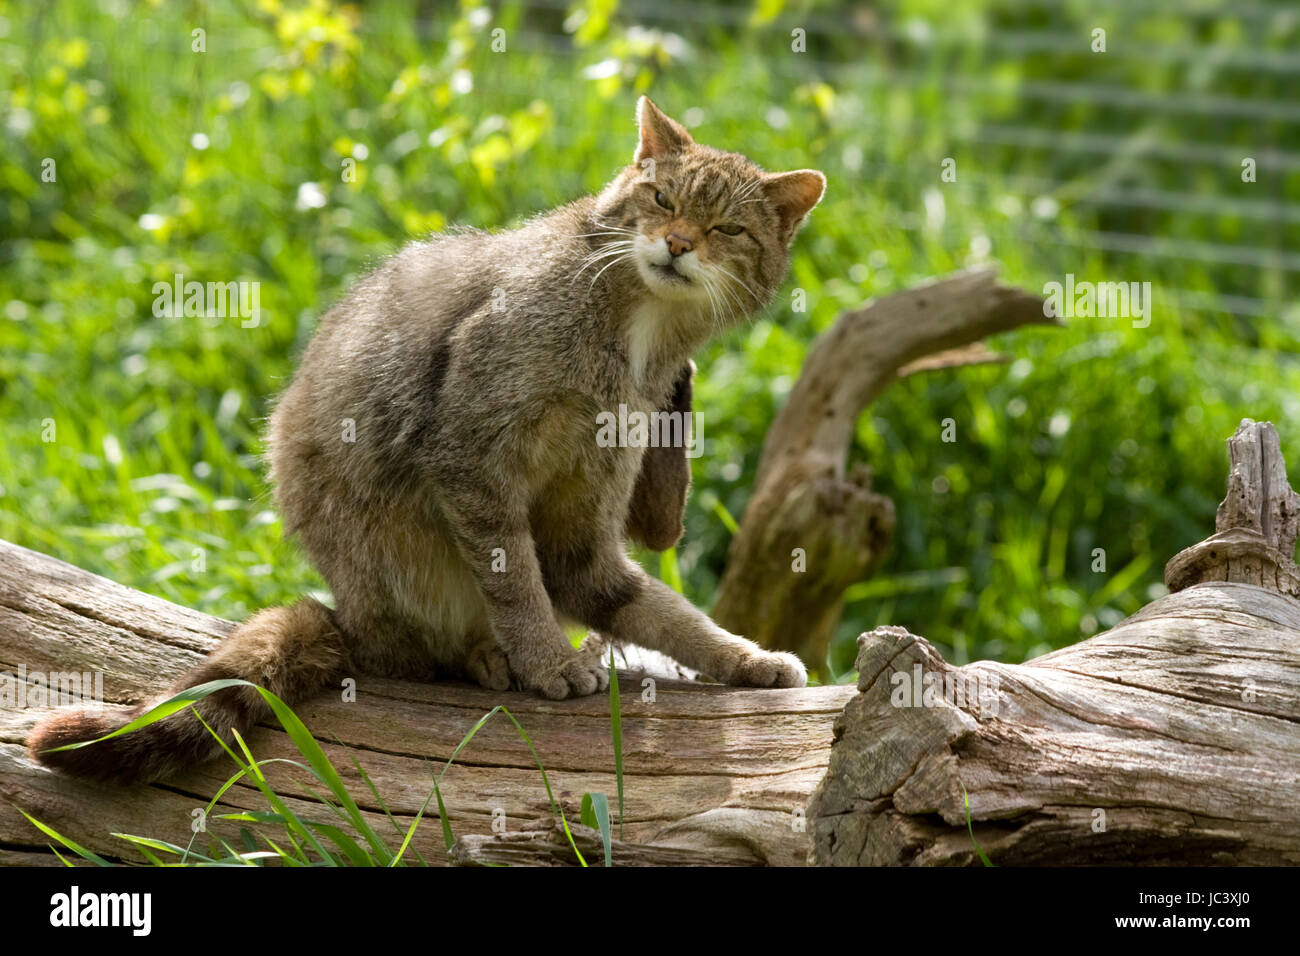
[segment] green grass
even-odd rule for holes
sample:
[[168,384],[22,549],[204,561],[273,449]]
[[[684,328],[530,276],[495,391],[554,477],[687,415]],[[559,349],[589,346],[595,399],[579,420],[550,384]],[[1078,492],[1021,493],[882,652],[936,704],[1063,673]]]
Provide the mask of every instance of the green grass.
[[[132,733],[187,709],[202,721],[193,704],[222,689],[243,685],[257,689],[306,763],[282,758],[256,760],[237,730],[234,734],[237,752],[204,722],[204,726],[239,769],[217,791],[204,809],[203,818],[257,824],[258,831],[241,828],[242,849],[215,835],[208,854],[195,849],[198,830],[185,848],[156,838],[122,833],[111,834],[139,852],[151,865],[252,866],[271,860],[287,866],[405,866],[408,852],[422,865],[427,865],[411,842],[431,803],[436,802],[445,848],[450,853],[456,841],[440,785],[459,754],[497,713],[505,714],[534,758],[552,813],[559,820],[579,866],[589,865],[575,843],[567,819],[552,790],[550,779],[528,734],[507,707],[498,704],[476,722],[458,744],[432,782],[428,796],[408,826],[403,829],[358,761],[353,764],[394,830],[394,834],[381,833],[371,826],[331,761],[292,708],[274,693],[244,680],[228,679],[209,682],[180,692],[115,731],[95,740],[56,748],[61,751],[93,746],[106,739]],[[330,810],[342,825],[306,819],[295,812],[267,780],[263,767],[283,763],[307,773],[322,789],[306,788],[316,802]],[[604,866],[612,866],[609,798],[603,793],[585,793],[582,799],[580,814],[583,824],[598,830],[603,840]],[[226,791],[247,777],[266,800],[267,810],[213,814]],[[611,731],[614,744],[621,835],[624,780],[621,747],[621,713],[612,654],[610,670]],[[114,864],[19,809],[37,829],[80,858],[102,867]],[[283,847],[264,832],[267,825],[283,829]],[[72,864],[51,846],[66,864]]]
[[974,850],[984,866],[989,868],[994,867],[994,865],[974,836],[971,814],[969,796],[963,785],[959,784],[961,787],[963,795],[963,802],[968,831]]
[[[1098,16],[1111,26],[1113,54],[1019,54],[948,40],[942,31],[984,22],[991,38],[1033,25],[1008,4],[906,2],[880,9],[885,26],[931,25],[929,46],[880,35],[818,37],[808,56],[789,53],[790,30],[808,7],[764,3],[777,17],[750,21],[751,4],[723,4],[743,25],[648,22],[681,31],[689,50],[617,13],[606,25],[592,2],[578,42],[565,41],[567,8],[502,3],[484,15],[381,0],[353,8],[320,2],[0,3],[0,535],[136,587],[232,619],[324,588],[273,515],[260,457],[263,421],[321,313],[357,275],[408,238],[455,223],[498,228],[599,186],[631,155],[634,98],[646,89],[706,142],[744,151],[769,168],[816,166],[828,173],[829,193],[798,242],[787,289],[767,314],[696,356],[707,453],[696,460],[686,539],[671,559],[647,561],[701,606],[711,604],[734,524],[743,514],[766,429],[796,377],[810,341],[845,309],[975,262],[997,262],[1005,280],[1033,289],[1060,277],[1152,280],[1161,306],[1149,329],[1096,319],[1014,333],[995,343],[1011,364],[912,377],[893,386],[860,420],[855,450],[899,508],[896,547],[878,577],[853,591],[831,655],[830,674],[851,670],[856,633],[880,623],[901,623],[933,640],[952,659],[1021,660],[1113,624],[1160,592],[1163,562],[1209,532],[1226,473],[1223,442],[1244,415],[1277,421],[1285,448],[1300,447],[1300,345],[1290,272],[1102,249],[1095,237],[1117,231],[1235,246],[1295,247],[1294,226],[1230,215],[1091,207],[1077,198],[1125,182],[1242,202],[1297,200],[1298,175],[1262,165],[1260,184],[1242,184],[1234,167],[1134,154],[1076,155],[967,138],[1001,124],[1174,142],[1207,139],[1196,115],[1076,101],[1056,105],[1020,95],[1021,84],[1041,80],[1119,83],[1158,97],[1209,89],[1241,98],[1285,99],[1287,77],[1207,61],[1187,68],[1134,55],[1132,45],[1217,43],[1236,50],[1293,48],[1293,24],[1131,13],[1120,6],[1055,5],[1051,29],[1083,36]],[[154,317],[152,286],[178,273],[204,281],[260,281],[263,323]],[[1213,129],[1213,144],[1248,155],[1296,148],[1292,125],[1230,117]],[[1251,296],[1270,305],[1251,319],[1178,304],[1171,290]],[[316,184],[325,206],[299,205],[302,184]],[[618,74],[592,79],[585,68],[615,60]],[[958,182],[939,181],[943,158],[957,159]],[[206,30],[206,54],[190,51],[196,23]],[[504,28],[508,49],[493,53],[489,30]],[[957,442],[939,440],[944,418],[957,422]],[[343,160],[356,159],[356,182],[343,181]],[[795,288],[807,295],[806,312],[791,308]],[[809,16],[836,16],[836,7],[817,3]],[[1105,549],[1105,572],[1093,571],[1095,548]],[[1074,245],[1044,240],[1046,226]],[[41,181],[47,157],[58,178]]]

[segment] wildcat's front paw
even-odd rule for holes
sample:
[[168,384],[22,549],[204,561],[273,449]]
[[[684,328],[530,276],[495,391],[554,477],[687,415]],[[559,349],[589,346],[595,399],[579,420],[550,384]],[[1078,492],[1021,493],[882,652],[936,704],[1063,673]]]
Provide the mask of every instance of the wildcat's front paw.
[[524,676],[522,681],[525,686],[548,698],[556,700],[589,695],[608,687],[608,671],[595,654],[570,651],[568,655],[564,655]]
[[795,655],[785,652],[770,652],[755,649],[738,663],[727,682],[736,686],[786,688],[806,686],[807,681],[806,670],[801,660]]

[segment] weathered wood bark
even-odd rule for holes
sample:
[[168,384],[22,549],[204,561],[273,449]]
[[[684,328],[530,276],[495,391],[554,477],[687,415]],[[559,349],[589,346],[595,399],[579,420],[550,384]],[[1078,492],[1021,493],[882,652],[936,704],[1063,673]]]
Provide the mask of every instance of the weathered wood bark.
[[1227,494],[1216,514],[1216,534],[1176,555],[1166,566],[1166,584],[1172,592],[1205,581],[1228,581],[1252,584],[1300,597],[1300,578],[1294,560],[1296,539],[1300,534],[1300,497],[1289,486],[1277,431],[1270,423],[1255,423],[1245,420],[1229,442],[1231,466]]
[[[581,866],[560,823],[539,822],[513,833],[498,835],[468,835],[460,837],[450,852],[451,862],[461,865],[520,865]],[[611,865],[685,866],[756,865],[760,862],[754,854],[742,847],[702,850],[683,847],[635,844],[615,839],[611,841]],[[588,866],[604,864],[603,845],[599,831],[569,823],[574,842]]]
[[[801,813],[828,760],[832,721],[854,690],[850,686],[787,690],[748,690],[670,680],[657,681],[654,701],[643,700],[642,677],[621,674],[626,801],[625,840],[620,861],[802,864],[810,848]],[[521,693],[497,693],[453,683],[425,684],[358,677],[357,701],[345,704],[340,693],[324,695],[297,707],[379,832],[396,832],[352,765],[354,759],[367,771],[400,825],[407,826],[430,792],[430,780],[473,724],[496,704],[506,704],[530,735],[570,823],[576,823],[583,792],[605,792],[617,819],[617,799],[607,697],[555,703]],[[168,684],[215,646],[232,624],[127,588],[34,552],[0,541],[0,672],[25,672],[29,691],[37,673],[101,671],[107,705],[130,703]],[[111,859],[141,860],[113,831],[187,844],[193,817],[235,769],[221,761],[160,785],[127,787],[83,783],[47,770],[29,759],[23,744],[44,706],[0,710],[0,863],[57,862],[44,838],[17,810],[21,808],[79,843]],[[498,715],[463,750],[442,784],[450,821],[462,841],[457,860],[526,859],[470,837],[491,835],[493,814],[504,812],[508,838],[539,839],[520,835],[526,824],[549,824],[551,813],[542,780],[530,753],[509,722]],[[312,799],[303,775],[277,764],[267,774],[294,809],[308,819],[338,822]],[[248,740],[257,757],[297,757],[297,750],[277,725],[257,729]],[[430,863],[447,861],[436,814],[423,821],[413,845]],[[267,808],[255,789],[240,783],[225,794],[219,812]],[[208,832],[235,839],[239,826],[209,819]],[[533,855],[532,862],[557,859],[551,848]]]
[[[752,495],[733,541],[713,612],[718,623],[767,647],[797,652],[815,670],[824,664],[828,645],[842,612],[844,589],[875,572],[892,541],[895,514],[891,500],[871,490],[871,471],[864,466],[848,467],[848,455],[860,413],[899,377],[916,372],[997,360],[980,340],[1028,324],[1056,324],[1044,314],[1042,298],[998,283],[990,270],[964,273],[896,294],[844,315],[812,346],[797,383],[767,435]],[[804,566],[796,566],[796,548]]]
[[[1300,603],[1294,599],[1297,498],[1288,485],[1273,426],[1246,420],[1230,442],[1232,473],[1215,536],[1173,558],[1166,569],[1171,592],[1107,632],[1020,666],[981,662],[954,669],[923,639],[898,628],[881,628],[860,638],[858,694],[837,721],[830,767],[808,810],[814,861],[823,864],[979,864],[975,840],[995,864],[1296,864],[1300,856]],[[905,697],[929,676],[939,683],[937,698]]]

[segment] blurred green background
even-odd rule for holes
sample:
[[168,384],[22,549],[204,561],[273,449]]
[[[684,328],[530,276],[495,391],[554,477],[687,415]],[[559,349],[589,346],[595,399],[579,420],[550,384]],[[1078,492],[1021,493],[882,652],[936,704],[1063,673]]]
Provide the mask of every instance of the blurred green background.
[[[485,5],[315,0],[0,3],[0,535],[134,586],[233,619],[324,585],[280,531],[258,457],[264,416],[321,314],[356,276],[408,239],[458,223],[497,228],[601,186],[632,155],[634,98],[645,90],[704,142],[746,153],[769,169],[815,166],[828,174],[829,192],[799,240],[787,291],[765,315],[697,356],[706,439],[676,565],[686,594],[707,608],[726,557],[730,521],[743,513],[765,431],[797,376],[810,341],[844,309],[964,266],[996,262],[1004,280],[1039,291],[1048,280],[1151,281],[1156,309],[1147,329],[1123,319],[1072,319],[1065,329],[1025,329],[994,342],[1011,364],[913,376],[890,389],[860,421],[856,451],[898,506],[897,544],[879,575],[854,587],[831,656],[831,677],[849,670],[860,630],[895,622],[927,636],[956,662],[988,656],[1015,662],[1106,628],[1162,592],[1163,562],[1210,531],[1227,472],[1223,442],[1244,415],[1275,420],[1293,462],[1300,459],[1300,312],[1293,301],[1300,229],[1300,15],[1293,4],[1136,0],[926,0],[881,4],[532,0]],[[200,281],[260,281],[262,325],[244,329],[238,318],[155,318],[152,285],[178,273]],[[790,310],[794,287],[807,291],[807,311]],[[939,440],[945,418],[956,421],[957,442]],[[956,182],[941,180],[944,159],[955,160]],[[1255,182],[1243,181],[1243,159],[1254,159]]]

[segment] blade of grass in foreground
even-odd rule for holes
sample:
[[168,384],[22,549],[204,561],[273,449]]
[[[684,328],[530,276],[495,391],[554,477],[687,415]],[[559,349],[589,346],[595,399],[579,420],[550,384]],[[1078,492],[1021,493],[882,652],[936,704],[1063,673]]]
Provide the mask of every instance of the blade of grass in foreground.
[[[241,685],[256,687],[248,682],[237,679],[221,679],[186,689],[157,705],[120,728],[93,740],[79,742],[51,748],[50,752],[79,749],[139,730],[176,713],[220,690]],[[271,692],[263,691],[265,695]]]
[[584,867],[588,865],[577,847],[562,809],[555,799],[548,776],[531,740],[513,714],[503,705],[497,705],[475,723],[453,751],[442,770],[433,783],[434,788],[409,828],[401,846],[391,865],[395,865],[405,852],[421,819],[432,799],[436,798],[440,813],[445,844],[449,852],[454,844],[454,838],[447,815],[439,784],[460,752],[486,723],[498,712],[502,712],[510,720],[532,754],[542,777],[552,811],[559,817],[566,836],[580,864]]
[[287,831],[291,834],[295,832],[314,848],[322,860],[333,866],[337,866],[339,861],[320,842],[307,826],[283,801],[268,784],[264,775],[251,756],[241,736],[236,732],[233,733],[240,748],[248,758],[248,765],[252,780],[269,804],[283,817]]
[[261,688],[257,688],[269,705],[291,739],[344,809],[351,824],[370,846],[379,862],[387,864],[392,858],[391,851],[367,821],[323,750],[307,728],[287,704],[277,696]]
[[246,775],[252,775],[255,784],[273,807],[284,810],[291,819],[282,818],[281,822],[285,828],[286,836],[297,852],[299,862],[303,865],[312,865],[306,852],[294,837],[294,827],[315,846],[323,859],[335,865],[333,858],[313,836],[305,830],[303,822],[295,815],[289,813],[278,796],[269,787],[260,769],[264,765],[283,762],[304,770],[311,774],[316,773],[313,769],[289,758],[271,758],[260,761],[254,760],[239,734],[234,734],[242,752],[249,757],[247,762],[233,751],[225,742],[203,719],[195,708],[193,714],[208,731],[240,769],[239,773],[227,781],[210,802],[205,812],[209,813],[218,800],[234,782]]
[[607,796],[603,793],[584,793],[581,808],[581,820],[584,825],[598,830],[602,838],[604,858],[604,865],[608,867],[612,866],[611,829],[608,801]]
[[619,814],[619,839],[624,839],[623,827],[625,815],[623,758],[621,720],[621,705],[620,690],[613,652],[611,648],[609,667],[611,730],[616,767],[616,780]]
[[170,865],[165,863],[151,851],[156,850],[184,857],[187,853],[186,849],[164,841],[150,838],[141,837],[126,833],[114,832],[111,836],[125,841],[132,845],[154,865],[160,867]]
[[[285,763],[305,772],[327,786],[328,782],[314,768],[288,758],[269,758],[253,762],[245,766],[243,762],[206,723],[195,710],[196,716],[242,769],[222,786],[209,803],[205,812],[210,813],[221,796],[237,781],[252,771],[253,765],[259,767],[275,763]],[[304,820],[305,825],[318,831],[337,845],[354,866],[374,866],[374,859],[343,831],[333,826]],[[290,822],[279,813],[263,811],[245,811],[247,812],[220,815],[218,819],[245,820],[257,822],[275,822],[289,828]],[[306,788],[317,802],[327,807],[344,822],[350,822],[348,815],[333,802],[312,788]],[[354,757],[354,761],[363,778],[370,784],[369,778]],[[382,800],[371,783],[372,791],[383,807]],[[304,856],[300,862],[309,863]]]
[[[250,682],[237,679],[223,679],[187,688],[133,720],[123,727],[95,740],[67,745],[54,749],[67,750],[87,746],[143,728],[168,717],[220,690],[240,686],[251,687],[262,696],[287,734],[316,774],[343,807],[350,823],[370,846],[375,856],[386,864],[391,858],[391,852],[366,820],[319,744],[288,705],[275,694]],[[256,768],[256,762],[243,746],[255,782],[266,797],[292,822],[291,827],[327,860],[334,859],[294,814],[279,800]]]
[[[210,816],[222,796],[236,783],[251,772],[251,768],[244,768],[242,762],[233,752],[226,748],[231,758],[241,769],[221,786],[208,803],[204,810],[205,816]],[[297,761],[286,758],[266,758],[257,762],[258,766],[262,766],[273,763],[286,763],[310,773],[310,769]],[[292,832],[288,837],[300,854],[292,862],[300,866],[309,862],[305,854],[292,838]],[[198,835],[194,833],[187,848],[188,853]],[[253,813],[268,811],[248,811]],[[224,741],[221,746],[225,747]],[[291,861],[286,859],[286,863]]]
[[994,867],[994,865],[979,845],[974,836],[970,808],[969,797],[964,787],[959,780],[959,785],[962,790],[965,809],[966,819],[971,840],[977,854],[983,863],[985,867]]
[[436,798],[446,850],[450,852],[455,841],[439,786],[439,782],[461,750],[501,707],[499,705],[478,720],[453,751],[441,773],[433,779],[433,789],[426,799],[407,831],[404,839],[391,865],[397,865],[409,846],[412,838],[430,803]]
[[23,810],[19,809],[23,816],[43,833],[57,841],[84,859],[104,867],[108,867],[114,865],[102,857],[88,850],[71,840],[63,836],[48,826],[32,817]]
[[[399,836],[403,834],[402,828],[393,815],[374,783],[357,758],[353,755],[353,762],[357,771]],[[428,865],[418,850],[412,847],[411,851],[422,866]],[[340,740],[340,746],[344,746]]]
[[[188,688],[159,704],[122,727],[94,740],[65,745],[54,750],[76,749],[139,730],[188,708],[239,767],[238,773],[228,779],[206,807],[209,813],[223,794],[239,780],[248,775],[273,810],[263,817],[234,813],[228,818],[280,823],[295,852],[290,855],[267,839],[268,843],[287,865],[339,865],[340,860],[315,837],[316,830],[336,844],[348,861],[356,865],[399,865],[430,802],[437,799],[445,843],[449,849],[455,843],[439,784],[462,749],[498,710],[506,715],[530,751],[541,774],[553,814],[558,816],[571,848],[582,867],[588,865],[576,845],[565,814],[556,799],[547,774],[534,745],[520,723],[508,709],[500,704],[480,719],[455,748],[395,854],[391,852],[364,817],[322,748],[289,706],[275,694],[248,681],[226,678]],[[281,757],[257,761],[238,732],[232,733],[242,758],[206,723],[193,704],[218,691],[237,686],[250,686],[261,695],[309,765]],[[373,856],[336,827],[306,822],[297,816],[270,786],[261,770],[264,764],[287,762],[317,777],[335,797],[343,810],[318,795],[318,799],[351,824],[372,848]],[[182,864],[191,856],[210,866],[222,864],[247,865],[262,853],[240,853],[226,843],[229,861],[214,860],[194,851],[191,845],[180,851]],[[82,857],[101,866],[113,865],[24,813],[33,825]],[[120,835],[138,849],[161,849],[159,842],[124,834]],[[616,741],[621,802],[621,738]],[[320,863],[312,863],[303,847],[304,843],[319,855]]]

